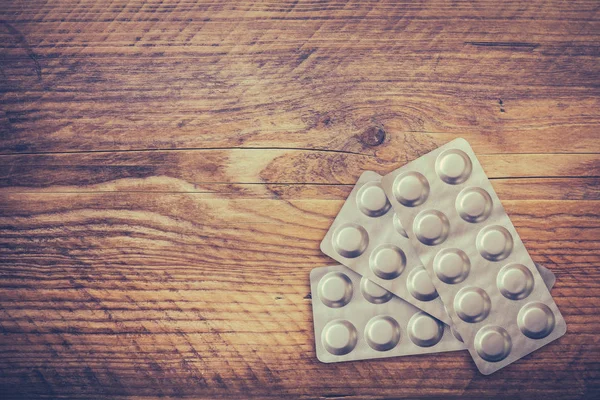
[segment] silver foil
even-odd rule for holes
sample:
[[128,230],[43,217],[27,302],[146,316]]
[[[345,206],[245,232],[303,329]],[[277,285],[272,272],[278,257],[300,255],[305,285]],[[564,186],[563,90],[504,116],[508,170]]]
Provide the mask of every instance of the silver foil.
[[[316,354],[319,360],[326,363],[390,357],[417,354],[427,354],[466,349],[459,336],[447,325],[423,312],[417,308],[342,265],[314,268],[310,274]],[[549,288],[555,280],[553,273],[541,266],[537,266],[543,271]]]
[[456,139],[383,177],[381,184],[426,269],[450,316],[453,326],[464,340],[480,372],[487,375],[519,359],[565,334],[566,324],[527,251],[469,144],[463,139]]
[[361,275],[374,282],[415,306],[447,324],[452,323],[418,255],[385,194],[380,182],[381,176],[373,171],[366,171],[360,177],[326,234],[320,245],[322,252]]
[[340,265],[312,269],[310,276],[314,326],[317,358],[322,362],[326,363],[453,351],[465,349],[465,345],[452,333],[450,327],[349,269]]

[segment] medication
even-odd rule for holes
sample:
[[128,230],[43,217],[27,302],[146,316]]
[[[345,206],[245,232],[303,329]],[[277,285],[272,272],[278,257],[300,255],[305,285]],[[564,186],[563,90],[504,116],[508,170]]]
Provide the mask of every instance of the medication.
[[[466,348],[449,326],[434,318],[374,283],[341,265],[313,269],[310,275],[314,326],[317,358],[324,363],[390,357],[417,354],[425,354],[449,351],[461,350]],[[549,288],[554,281],[553,273],[540,265],[539,267],[548,280]]]
[[563,335],[566,331],[566,324],[542,279],[469,144],[463,139],[456,139],[383,177],[381,184],[427,271],[440,298],[446,307],[454,327],[464,340],[479,370],[484,374],[489,374],[517,360]]
[[381,175],[371,171],[366,171],[360,177],[321,243],[320,247],[323,253],[429,314],[447,324],[451,321],[439,296],[413,245],[407,236],[398,216],[394,211],[381,185]]
[[347,361],[461,350],[465,349],[464,344],[452,334],[449,326],[434,318],[374,283],[341,265],[312,269],[310,276],[317,359],[325,363]]

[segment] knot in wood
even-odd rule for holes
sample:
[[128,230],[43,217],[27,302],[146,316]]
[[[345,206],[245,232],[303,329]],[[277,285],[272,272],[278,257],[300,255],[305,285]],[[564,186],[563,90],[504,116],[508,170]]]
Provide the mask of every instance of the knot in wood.
[[384,142],[385,138],[385,132],[383,128],[378,126],[372,126],[367,128],[363,133],[359,135],[358,140],[365,145],[373,147],[380,145]]

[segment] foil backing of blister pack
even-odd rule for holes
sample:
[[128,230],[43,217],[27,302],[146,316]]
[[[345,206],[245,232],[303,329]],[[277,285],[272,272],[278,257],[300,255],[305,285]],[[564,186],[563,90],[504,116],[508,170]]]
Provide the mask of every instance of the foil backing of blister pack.
[[344,265],[447,324],[451,321],[426,270],[393,209],[380,183],[381,175],[371,171],[366,171],[361,175],[329,229],[320,245],[322,252]]
[[[319,360],[325,363],[390,357],[417,354],[425,354],[466,349],[457,333],[451,330],[449,326],[435,319],[374,283],[341,265],[313,269],[310,276],[316,353]],[[555,281],[553,273],[542,266],[537,266],[544,277],[547,286],[551,288]]]
[[566,324],[500,201],[469,144],[463,139],[457,139],[382,177],[382,185],[410,238],[452,320],[453,325],[465,342],[479,370],[484,374],[490,374],[558,338],[566,333]]

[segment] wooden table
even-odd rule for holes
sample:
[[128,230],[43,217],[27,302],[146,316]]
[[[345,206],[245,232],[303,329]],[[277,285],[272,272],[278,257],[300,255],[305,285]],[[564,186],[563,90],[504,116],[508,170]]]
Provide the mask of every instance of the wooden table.
[[[28,0],[1,0],[0,21],[0,397],[255,397],[424,397],[589,398],[600,395],[600,8],[598,1],[361,1]],[[308,277],[310,269],[333,262],[319,252],[319,243],[360,173],[368,169],[384,174],[460,135],[470,141],[534,260],[548,266],[558,278],[553,294],[569,326],[565,337],[491,376],[481,376],[466,352],[325,365],[316,361]]]

